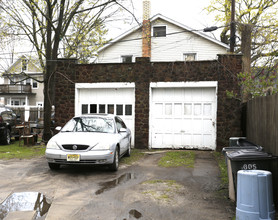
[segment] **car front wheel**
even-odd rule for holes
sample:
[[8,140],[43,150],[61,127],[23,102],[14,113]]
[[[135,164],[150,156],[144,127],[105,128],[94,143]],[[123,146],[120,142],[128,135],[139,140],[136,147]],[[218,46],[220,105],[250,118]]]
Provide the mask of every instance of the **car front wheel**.
[[116,149],[114,153],[114,158],[113,162],[110,166],[110,170],[113,171],[117,171],[119,166],[119,156],[118,149]]
[[124,156],[126,157],[130,157],[131,153],[131,142],[130,140],[128,148]]
[[53,170],[58,170],[60,168],[60,164],[52,163],[48,163],[50,169]]

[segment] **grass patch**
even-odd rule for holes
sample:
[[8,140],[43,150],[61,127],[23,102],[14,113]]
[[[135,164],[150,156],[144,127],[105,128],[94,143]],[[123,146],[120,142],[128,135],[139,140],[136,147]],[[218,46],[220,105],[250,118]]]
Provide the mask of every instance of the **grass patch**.
[[139,160],[144,157],[144,153],[143,152],[147,150],[143,150],[132,148],[131,151],[131,156],[129,157],[122,157],[120,161],[121,164],[125,164],[130,165],[135,162]]
[[228,185],[228,179],[227,166],[225,160],[225,156],[219,152],[214,152],[214,156],[216,160],[218,163],[219,168],[221,173],[221,177],[222,187],[224,187]]
[[45,147],[44,145],[26,146],[22,146],[22,144],[19,148],[19,142],[17,141],[15,141],[11,143],[13,144],[7,145],[0,145],[0,159],[16,159],[14,158],[21,159],[29,159],[35,157],[43,156],[45,153]]
[[183,190],[183,186],[179,184],[174,180],[163,180],[157,179],[159,180],[149,180],[142,183],[141,184],[147,189],[141,193],[147,196],[151,199],[153,199],[156,201],[166,202],[170,202],[173,201],[177,194],[178,194]]
[[142,184],[146,184],[153,185],[162,184],[172,188],[173,187],[177,189],[181,187],[181,185],[180,185],[174,180],[161,180],[157,179],[159,180],[149,180],[142,183]]
[[191,151],[172,151],[168,152],[159,160],[158,165],[162,167],[174,167],[185,166],[190,168],[194,168],[195,158],[195,152]]

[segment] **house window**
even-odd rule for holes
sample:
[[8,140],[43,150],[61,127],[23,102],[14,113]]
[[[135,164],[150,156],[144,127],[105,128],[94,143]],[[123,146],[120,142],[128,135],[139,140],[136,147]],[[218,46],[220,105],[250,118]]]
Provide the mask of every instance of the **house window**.
[[132,63],[132,55],[127,55],[129,56],[121,56],[122,62],[123,63]]
[[27,67],[28,61],[27,59],[22,59],[22,71],[27,71]]
[[31,79],[26,79],[26,85],[31,85]]
[[166,26],[155,26],[157,27],[153,27],[153,36],[156,37],[165,37],[166,35]]
[[33,89],[37,89],[38,87],[38,82],[34,80],[32,80],[33,82],[32,83],[32,87]]
[[183,56],[183,60],[186,61],[195,61],[196,59],[196,53],[184,53]]

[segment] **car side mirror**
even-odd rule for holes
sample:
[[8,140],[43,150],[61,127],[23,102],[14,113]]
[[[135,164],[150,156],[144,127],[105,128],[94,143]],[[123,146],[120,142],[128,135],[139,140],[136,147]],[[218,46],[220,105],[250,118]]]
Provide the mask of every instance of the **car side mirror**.
[[58,126],[54,129],[57,131],[61,131],[62,127],[60,126]]
[[127,132],[127,129],[125,128],[120,128],[119,132],[122,133],[123,132]]

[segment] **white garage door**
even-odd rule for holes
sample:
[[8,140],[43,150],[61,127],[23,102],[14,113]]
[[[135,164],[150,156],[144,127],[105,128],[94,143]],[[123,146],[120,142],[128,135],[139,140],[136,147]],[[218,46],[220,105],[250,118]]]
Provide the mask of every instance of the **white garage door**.
[[151,148],[183,148],[214,149],[216,148],[216,87],[212,88],[195,88],[152,88],[151,113]]
[[135,96],[135,92],[134,85],[126,84],[112,84],[108,83],[94,84],[83,84],[81,83],[76,85],[76,96],[75,111],[75,115],[101,113],[118,115],[123,119],[127,126],[132,132],[132,144],[134,147],[134,114]]

